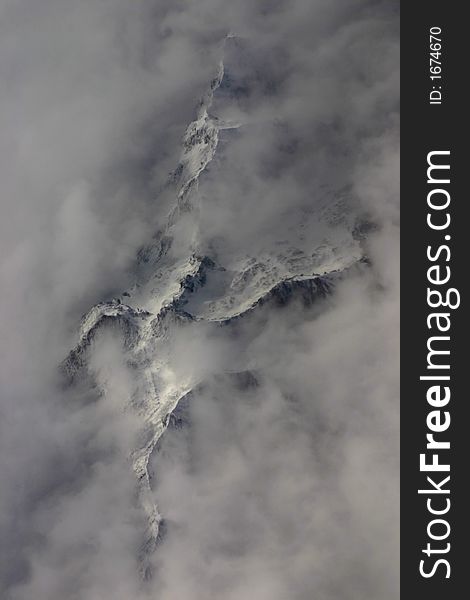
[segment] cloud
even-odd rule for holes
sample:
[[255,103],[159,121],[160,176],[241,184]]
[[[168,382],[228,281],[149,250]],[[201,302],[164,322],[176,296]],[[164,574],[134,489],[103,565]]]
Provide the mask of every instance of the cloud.
[[[155,498],[166,521],[164,541],[155,555],[156,580],[161,598],[244,598],[251,593],[256,597],[308,599],[314,591],[317,598],[388,598],[398,596],[398,416],[396,407],[398,395],[398,363],[397,304],[391,292],[377,292],[372,275],[363,275],[340,285],[332,302],[319,313],[301,311],[298,306],[270,313],[269,321],[246,346],[239,337],[234,343],[253,371],[255,380],[229,376],[208,378],[181,409],[182,427],[168,429],[153,458]],[[208,354],[218,347],[216,340],[199,337]]]
[[[164,600],[262,599],[388,599],[398,596],[398,194],[398,42],[396,2],[358,0],[267,2],[85,0],[81,2],[0,1],[0,74],[3,92],[1,103],[0,337],[4,351],[0,371],[0,592],[9,600],[86,600],[160,597]],[[142,581],[137,563],[147,524],[139,504],[128,452],[140,432],[140,419],[127,405],[137,385],[117,330],[95,341],[90,365],[99,387],[63,387],[56,368],[75,343],[79,316],[92,305],[125,289],[132,282],[135,253],[161,226],[174,199],[163,186],[179,159],[181,137],[214,73],[228,32],[234,32],[243,50],[226,51],[226,68],[241,85],[235,102],[220,95],[213,108],[224,118],[240,121],[241,127],[223,132],[216,157],[201,178],[199,209],[180,222],[181,240],[197,239],[201,252],[211,253],[232,269],[239,256],[281,253],[288,243],[303,250],[322,246],[324,229],[315,216],[338,202],[346,210],[337,217],[374,222],[375,229],[364,243],[372,265],[339,283],[330,299],[307,309],[295,303],[279,310],[268,306],[236,330],[194,323],[168,341],[169,376],[200,382],[183,411],[192,426],[167,430],[153,459],[155,498],[167,530],[152,558],[153,579]],[[331,225],[329,235],[344,249],[343,228]],[[256,379],[240,380],[226,372],[250,370]],[[186,242],[173,251],[187,251]]]

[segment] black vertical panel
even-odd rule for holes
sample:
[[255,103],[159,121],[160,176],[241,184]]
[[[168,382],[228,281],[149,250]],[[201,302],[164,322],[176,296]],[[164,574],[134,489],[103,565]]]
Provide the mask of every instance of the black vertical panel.
[[[470,498],[467,482],[470,472],[469,396],[464,376],[470,369],[470,353],[468,349],[468,274],[470,261],[469,194],[465,184],[470,171],[467,165],[468,102],[466,97],[470,75],[468,42],[470,38],[464,3],[429,1],[425,2],[405,2],[401,4],[401,163],[401,278],[401,598],[451,599],[465,597],[470,569],[468,549]],[[427,305],[427,268],[433,264],[425,255],[428,244],[435,249],[446,244],[451,248],[451,260],[446,262],[443,254],[438,264],[451,266],[451,279],[448,284],[439,286],[443,292],[450,287],[456,287],[461,293],[461,306],[454,310],[442,307],[435,310],[449,312],[452,323],[449,333],[450,341],[441,348],[450,348],[452,354],[440,358],[443,364],[450,362],[450,370],[427,370],[427,339],[436,334],[436,328],[428,329],[426,318],[434,310]],[[451,412],[451,424],[448,430],[434,436],[439,440],[450,440],[451,449],[438,452],[440,462],[450,462],[451,472],[424,473],[420,471],[419,455],[426,451],[427,415],[433,409],[426,400],[426,391],[432,382],[420,380],[420,375],[450,375],[450,381],[451,399],[444,409]],[[434,187],[444,187],[451,195],[450,208],[451,224],[446,231],[433,231],[427,225],[427,194]],[[441,162],[450,162],[450,185],[434,186],[427,182],[427,154],[437,150],[450,150],[450,157],[442,157]],[[449,522],[451,530],[447,539],[440,541],[429,540],[427,525],[439,515],[431,515],[427,508],[427,497],[434,498],[432,506],[437,509],[445,507],[447,496],[452,504],[449,512],[441,517]],[[430,81],[430,27],[440,27],[442,80]],[[426,480],[427,474],[438,482],[450,474],[450,481],[442,488],[450,488],[450,495],[419,495],[418,489],[433,488]],[[441,564],[432,577],[424,578],[419,572],[420,560],[426,560],[424,569],[428,574],[438,558],[449,560],[451,577],[446,579],[447,567]],[[450,552],[427,557],[422,551],[428,543],[442,550],[448,541],[451,545]],[[428,100],[433,87],[442,92],[442,103],[431,105]],[[445,525],[431,529],[435,535],[445,534]]]

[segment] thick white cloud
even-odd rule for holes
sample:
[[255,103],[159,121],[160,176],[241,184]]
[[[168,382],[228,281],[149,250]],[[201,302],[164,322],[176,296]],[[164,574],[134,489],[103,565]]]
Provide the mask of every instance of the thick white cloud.
[[[0,368],[0,593],[13,600],[82,600],[148,598],[175,600],[268,598],[388,600],[398,596],[398,332],[398,116],[397,6],[395,2],[327,1],[264,2],[87,0],[83,2],[0,0],[0,55],[1,101],[0,337],[3,350]],[[181,137],[220,58],[221,40],[230,31],[247,39],[258,70],[242,62],[235,66],[250,85],[231,114],[249,125],[224,148],[224,161],[201,181],[202,202],[199,213],[182,224],[182,237],[198,234],[201,248],[210,247],[227,259],[241,248],[255,255],[289,228],[295,232],[301,211],[312,210],[326,189],[347,189],[357,211],[379,226],[366,243],[372,267],[343,282],[326,304],[306,310],[295,304],[281,310],[267,310],[233,338],[197,326],[176,337],[170,350],[173,371],[185,378],[197,371],[205,382],[188,407],[192,428],[166,432],[154,461],[156,497],[168,530],[154,556],[154,578],[141,580],[137,563],[145,525],[127,452],[140,425],[125,406],[136,376],[127,367],[118,335],[107,335],[95,350],[92,367],[108,393],[98,401],[88,388],[63,388],[55,369],[74,344],[78,319],[90,305],[127,287],[136,253],[162,222],[172,198],[161,189],[177,162]],[[256,372],[260,384],[243,391],[219,373],[246,367]],[[314,225],[304,235],[318,235]]]

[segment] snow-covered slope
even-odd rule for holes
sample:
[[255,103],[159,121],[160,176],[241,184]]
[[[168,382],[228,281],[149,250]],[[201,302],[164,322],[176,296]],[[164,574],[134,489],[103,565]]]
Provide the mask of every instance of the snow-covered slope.
[[[308,306],[329,296],[337,280],[362,264],[364,259],[360,230],[365,228],[349,204],[348,194],[343,190],[326,190],[323,197],[316,200],[315,209],[288,220],[281,236],[266,243],[253,254],[244,247],[224,258],[217,252],[209,253],[210,240],[201,241],[198,228],[198,213],[201,201],[200,182],[217,155],[222,132],[236,129],[242,134],[245,126],[233,100],[243,94],[243,86],[222,62],[199,106],[195,120],[187,128],[182,143],[181,158],[167,186],[174,191],[174,205],[153,241],[138,253],[135,270],[135,284],[118,298],[96,304],[83,318],[77,344],[63,363],[63,369],[70,381],[94,377],[89,361],[95,342],[102,332],[112,328],[121,337],[127,361],[134,375],[135,386],[125,410],[132,410],[141,417],[142,431],[138,445],[129,451],[138,486],[140,501],[148,517],[148,531],[142,547],[142,570],[146,572],[146,556],[154,549],[159,537],[160,514],[152,499],[150,478],[148,469],[149,459],[161,435],[177,416],[178,403],[200,384],[204,375],[193,371],[183,375],[174,371],[170,349],[172,339],[187,327],[197,334],[198,327],[204,327],[204,331],[222,331],[224,326],[237,327],[240,322],[273,306],[281,307],[296,300]],[[240,357],[241,371],[249,369]],[[229,46],[236,43],[230,36],[225,43]],[[210,176],[217,179],[217,164]]]

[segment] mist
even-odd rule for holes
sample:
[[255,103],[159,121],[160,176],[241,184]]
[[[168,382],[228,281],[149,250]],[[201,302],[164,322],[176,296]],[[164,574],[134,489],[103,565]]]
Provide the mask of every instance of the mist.
[[[0,280],[1,284],[0,335],[3,351],[0,366],[0,593],[9,600],[200,599],[387,600],[398,597],[398,326],[399,322],[398,81],[398,3],[362,0],[253,2],[89,0],[77,3],[54,0],[0,0],[1,158]],[[152,497],[165,523],[146,579],[139,564],[147,524],[137,493],[130,455],[141,434],[139,416],[128,407],[138,385],[138,373],[129,366],[120,333],[111,329],[94,343],[89,367],[96,384],[65,385],[58,367],[76,343],[80,317],[94,304],[111,298],[133,285],[137,253],[163,226],[174,200],[166,185],[179,162],[182,137],[222,59],[239,86],[235,101],[216,100],[214,112],[238,126],[223,132],[215,159],[200,178],[198,208],[181,219],[171,252],[183,255],[189,242],[234,270],[239,256],[275,256],[291,245],[316,256],[318,272],[365,260],[339,278],[330,296],[307,307],[297,299],[280,308],[268,303],[240,323],[221,328],[198,320],[175,332],[165,347],[167,381],[187,381],[192,390],[175,413],[182,422],[168,426],[151,457]],[[235,36],[243,50],[232,55],[224,46],[227,36]],[[349,236],[356,223],[372,224],[366,236]],[[325,230],[316,215],[329,220],[330,249],[324,250]]]

